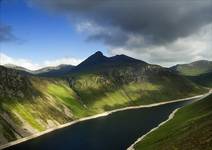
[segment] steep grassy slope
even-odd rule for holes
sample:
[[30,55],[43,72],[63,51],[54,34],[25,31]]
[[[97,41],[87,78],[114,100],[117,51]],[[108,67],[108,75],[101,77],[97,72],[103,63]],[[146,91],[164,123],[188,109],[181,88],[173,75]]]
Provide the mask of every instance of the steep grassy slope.
[[[1,128],[0,137],[1,137],[0,142],[4,143],[6,138],[8,141],[18,138],[27,136],[37,132],[45,130],[51,127],[54,127],[60,124],[63,124],[72,120],[85,116],[92,114],[89,110],[85,108],[78,97],[69,86],[65,81],[58,79],[51,79],[23,76],[14,70],[1,67],[1,72],[0,76],[1,80],[0,107]],[[7,126],[4,125],[7,124]]]
[[162,126],[157,130],[148,135],[145,139],[136,145],[135,148],[137,150],[178,150],[211,150],[212,148],[212,95],[210,95],[210,96],[206,98],[191,105],[187,106],[183,108],[178,111],[173,119]]

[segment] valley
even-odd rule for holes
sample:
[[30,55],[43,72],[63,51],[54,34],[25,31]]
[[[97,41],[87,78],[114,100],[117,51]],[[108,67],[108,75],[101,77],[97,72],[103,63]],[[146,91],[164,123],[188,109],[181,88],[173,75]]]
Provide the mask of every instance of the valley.
[[63,67],[54,68],[44,69],[44,72],[35,73],[29,72],[24,69],[17,69],[10,67],[8,68],[4,66],[0,66],[1,74],[0,76],[1,80],[0,92],[1,102],[0,108],[1,112],[1,121],[0,144],[2,145],[12,141],[43,132],[49,129],[54,128],[81,118],[91,116],[109,111],[126,107],[152,104],[190,97],[206,93],[207,89],[191,81],[187,78],[176,73],[173,70],[156,65],[152,65],[142,61],[123,55],[119,55],[112,57],[106,57],[101,52],[97,52],[75,67],[68,67],[68,69]]

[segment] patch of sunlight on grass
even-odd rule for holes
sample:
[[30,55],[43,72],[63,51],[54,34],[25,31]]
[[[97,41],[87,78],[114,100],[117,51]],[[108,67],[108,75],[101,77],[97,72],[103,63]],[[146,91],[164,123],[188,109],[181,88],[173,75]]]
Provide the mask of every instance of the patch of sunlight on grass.
[[68,107],[70,108],[72,112],[77,118],[79,117],[86,116],[87,114],[84,107],[83,106],[82,101],[81,103],[78,97],[77,99],[77,97],[73,90],[66,85],[61,83],[59,84],[49,84],[48,87],[48,92],[54,97],[58,100],[62,102]]
[[33,110],[30,110],[30,106],[29,106],[26,104],[21,104],[17,102],[15,103],[13,103],[8,106],[12,112],[16,112],[17,113],[28,123],[34,128],[38,130],[38,131],[42,131],[46,129],[40,124],[40,123],[36,121],[35,117],[33,116],[31,111]]

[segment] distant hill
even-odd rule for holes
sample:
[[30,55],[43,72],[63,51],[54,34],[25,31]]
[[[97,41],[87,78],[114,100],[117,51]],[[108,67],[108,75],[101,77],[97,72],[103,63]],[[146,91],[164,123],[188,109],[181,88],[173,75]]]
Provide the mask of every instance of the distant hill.
[[7,64],[3,65],[4,67],[16,70],[25,75],[33,74],[33,71],[20,66],[17,66],[13,64]]
[[196,76],[207,73],[212,72],[212,61],[202,60],[198,61],[196,61],[189,64],[176,65],[176,66],[171,67],[171,69],[183,75],[188,76]]
[[47,67],[37,70],[34,71],[26,69],[26,68],[10,64],[3,65],[5,66],[5,67],[17,70],[18,71],[22,74],[25,75],[31,75],[45,77],[60,77],[65,75],[71,71],[71,70],[75,67],[71,65],[67,65],[63,64],[55,67]]
[[212,61],[202,60],[188,64],[178,65],[171,67],[172,70],[175,71],[180,74],[183,75],[192,81],[200,85],[206,86],[208,87],[212,87]]
[[39,70],[34,71],[33,74],[37,76],[46,77],[61,77],[69,73],[74,67],[75,66],[70,65],[63,65],[65,64],[54,67],[49,67],[43,68]]

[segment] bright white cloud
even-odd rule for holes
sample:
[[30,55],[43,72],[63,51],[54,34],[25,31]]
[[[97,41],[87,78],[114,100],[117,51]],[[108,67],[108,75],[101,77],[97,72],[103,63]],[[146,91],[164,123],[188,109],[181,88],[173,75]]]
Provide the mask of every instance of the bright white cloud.
[[72,58],[68,57],[54,60],[47,60],[38,64],[37,63],[33,63],[31,60],[25,59],[20,58],[20,59],[13,58],[3,53],[0,53],[0,65],[11,64],[18,66],[20,66],[26,68],[30,70],[35,70],[40,69],[44,67],[53,66],[57,66],[61,64],[66,64],[75,65],[79,64],[82,60],[80,59]]
[[86,33],[86,32],[91,35],[98,34],[102,32],[105,32],[105,29],[103,27],[99,26],[93,22],[89,21],[84,21],[86,22],[81,22],[76,24],[76,30],[79,32]]

